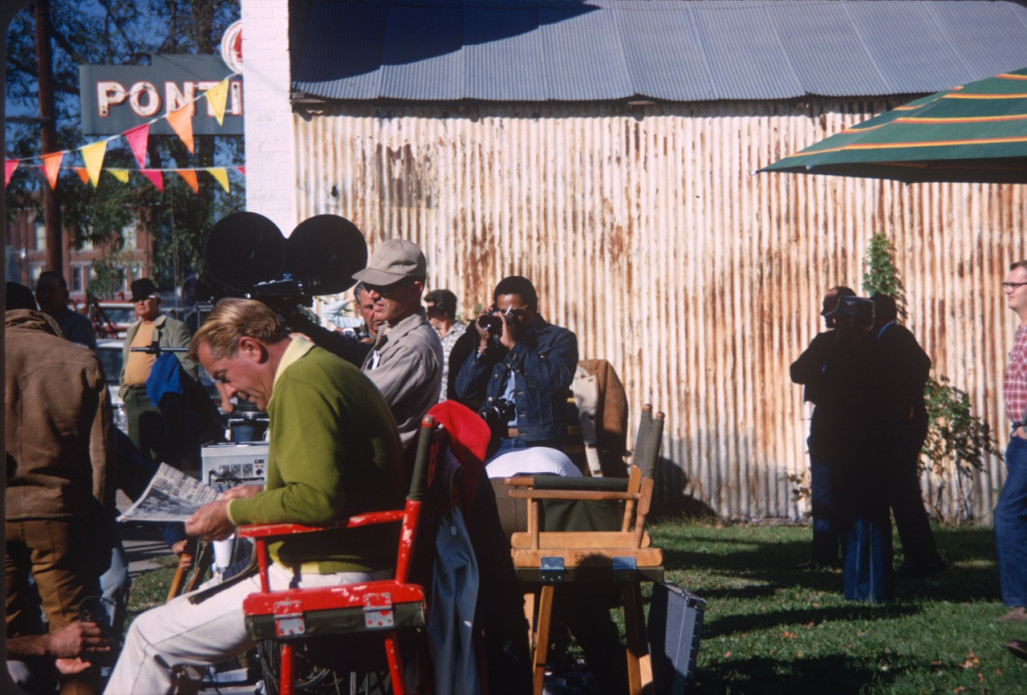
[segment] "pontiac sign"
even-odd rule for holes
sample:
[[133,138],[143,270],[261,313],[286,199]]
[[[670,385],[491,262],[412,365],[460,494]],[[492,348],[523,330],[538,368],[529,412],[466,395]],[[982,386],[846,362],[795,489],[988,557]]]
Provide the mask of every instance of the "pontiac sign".
[[232,73],[218,55],[164,55],[153,57],[152,64],[144,66],[110,65],[79,65],[83,134],[88,135],[115,135],[156,119],[150,126],[150,134],[173,134],[167,120],[160,117],[185,105],[191,105],[193,132],[198,135],[242,135],[243,131],[242,76],[237,74],[230,79],[223,124],[219,126],[212,107],[201,95]]

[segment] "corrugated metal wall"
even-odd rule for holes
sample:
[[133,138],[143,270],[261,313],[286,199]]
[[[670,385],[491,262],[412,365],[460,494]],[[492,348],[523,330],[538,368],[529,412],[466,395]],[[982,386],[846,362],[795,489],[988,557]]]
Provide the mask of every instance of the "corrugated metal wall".
[[[633,406],[649,401],[668,413],[663,455],[672,463],[660,473],[663,498],[689,494],[729,518],[797,516],[805,510],[791,501],[786,475],[805,471],[808,409],[787,370],[817,330],[821,293],[835,283],[860,288],[864,250],[873,232],[884,231],[893,240],[908,299],[909,325],[934,360],[936,371],[969,392],[977,412],[1005,438],[1001,390],[1003,362],[1016,325],[999,289],[1008,263],[1024,257],[1024,187],[899,183],[751,172],[895,103],[814,103],[810,104],[728,103],[669,105],[335,105],[297,114],[299,219],[322,213],[343,214],[362,228],[370,243],[400,235],[421,244],[429,260],[429,288],[448,287],[457,293],[465,316],[489,301],[493,284],[508,274],[523,274],[536,281],[544,316],[577,332],[582,357],[607,358],[621,375]],[[977,518],[988,518],[1003,472],[996,458],[970,486]],[[943,507],[952,505],[952,484],[932,480],[932,495],[941,490]]]

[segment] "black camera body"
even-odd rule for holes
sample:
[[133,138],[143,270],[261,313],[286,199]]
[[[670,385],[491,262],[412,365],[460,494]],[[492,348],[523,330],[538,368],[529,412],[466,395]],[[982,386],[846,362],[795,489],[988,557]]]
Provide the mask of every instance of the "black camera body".
[[519,309],[510,308],[499,317],[494,314],[498,309],[493,306],[488,312],[479,316],[477,320],[479,328],[487,331],[490,335],[497,336],[502,334],[504,323],[505,320],[514,321],[523,314],[523,310]]
[[514,402],[501,398],[492,403],[483,404],[479,411],[479,415],[483,418],[488,425],[494,436],[503,433],[506,428],[508,423],[516,417],[516,406]]
[[503,318],[490,314],[482,314],[477,320],[479,327],[486,331],[491,335],[501,335],[503,328]]

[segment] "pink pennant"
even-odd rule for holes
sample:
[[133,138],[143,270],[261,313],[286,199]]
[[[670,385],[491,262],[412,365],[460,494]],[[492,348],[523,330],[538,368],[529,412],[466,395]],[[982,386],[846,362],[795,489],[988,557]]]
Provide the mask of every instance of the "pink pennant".
[[159,191],[163,192],[163,176],[161,170],[145,169],[140,169],[140,173],[144,175]]
[[246,167],[244,166],[237,166],[236,168],[238,172],[244,176],[246,175]]
[[145,166],[147,145],[148,139],[149,124],[145,124],[133,128],[124,132],[124,136],[128,142],[140,170]]
[[20,160],[5,160],[5,187],[8,185],[12,175],[18,166]]

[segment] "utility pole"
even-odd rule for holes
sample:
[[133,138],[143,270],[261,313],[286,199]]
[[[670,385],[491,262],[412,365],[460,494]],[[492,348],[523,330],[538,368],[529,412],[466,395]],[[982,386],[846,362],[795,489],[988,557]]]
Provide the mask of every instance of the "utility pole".
[[[34,12],[37,58],[39,104],[41,125],[41,151],[45,154],[58,151],[55,121],[53,74],[51,44],[50,37],[49,0],[35,0]],[[56,189],[52,189],[45,183],[42,187],[46,247],[47,269],[55,272],[64,277],[63,256],[63,241],[60,202]]]

